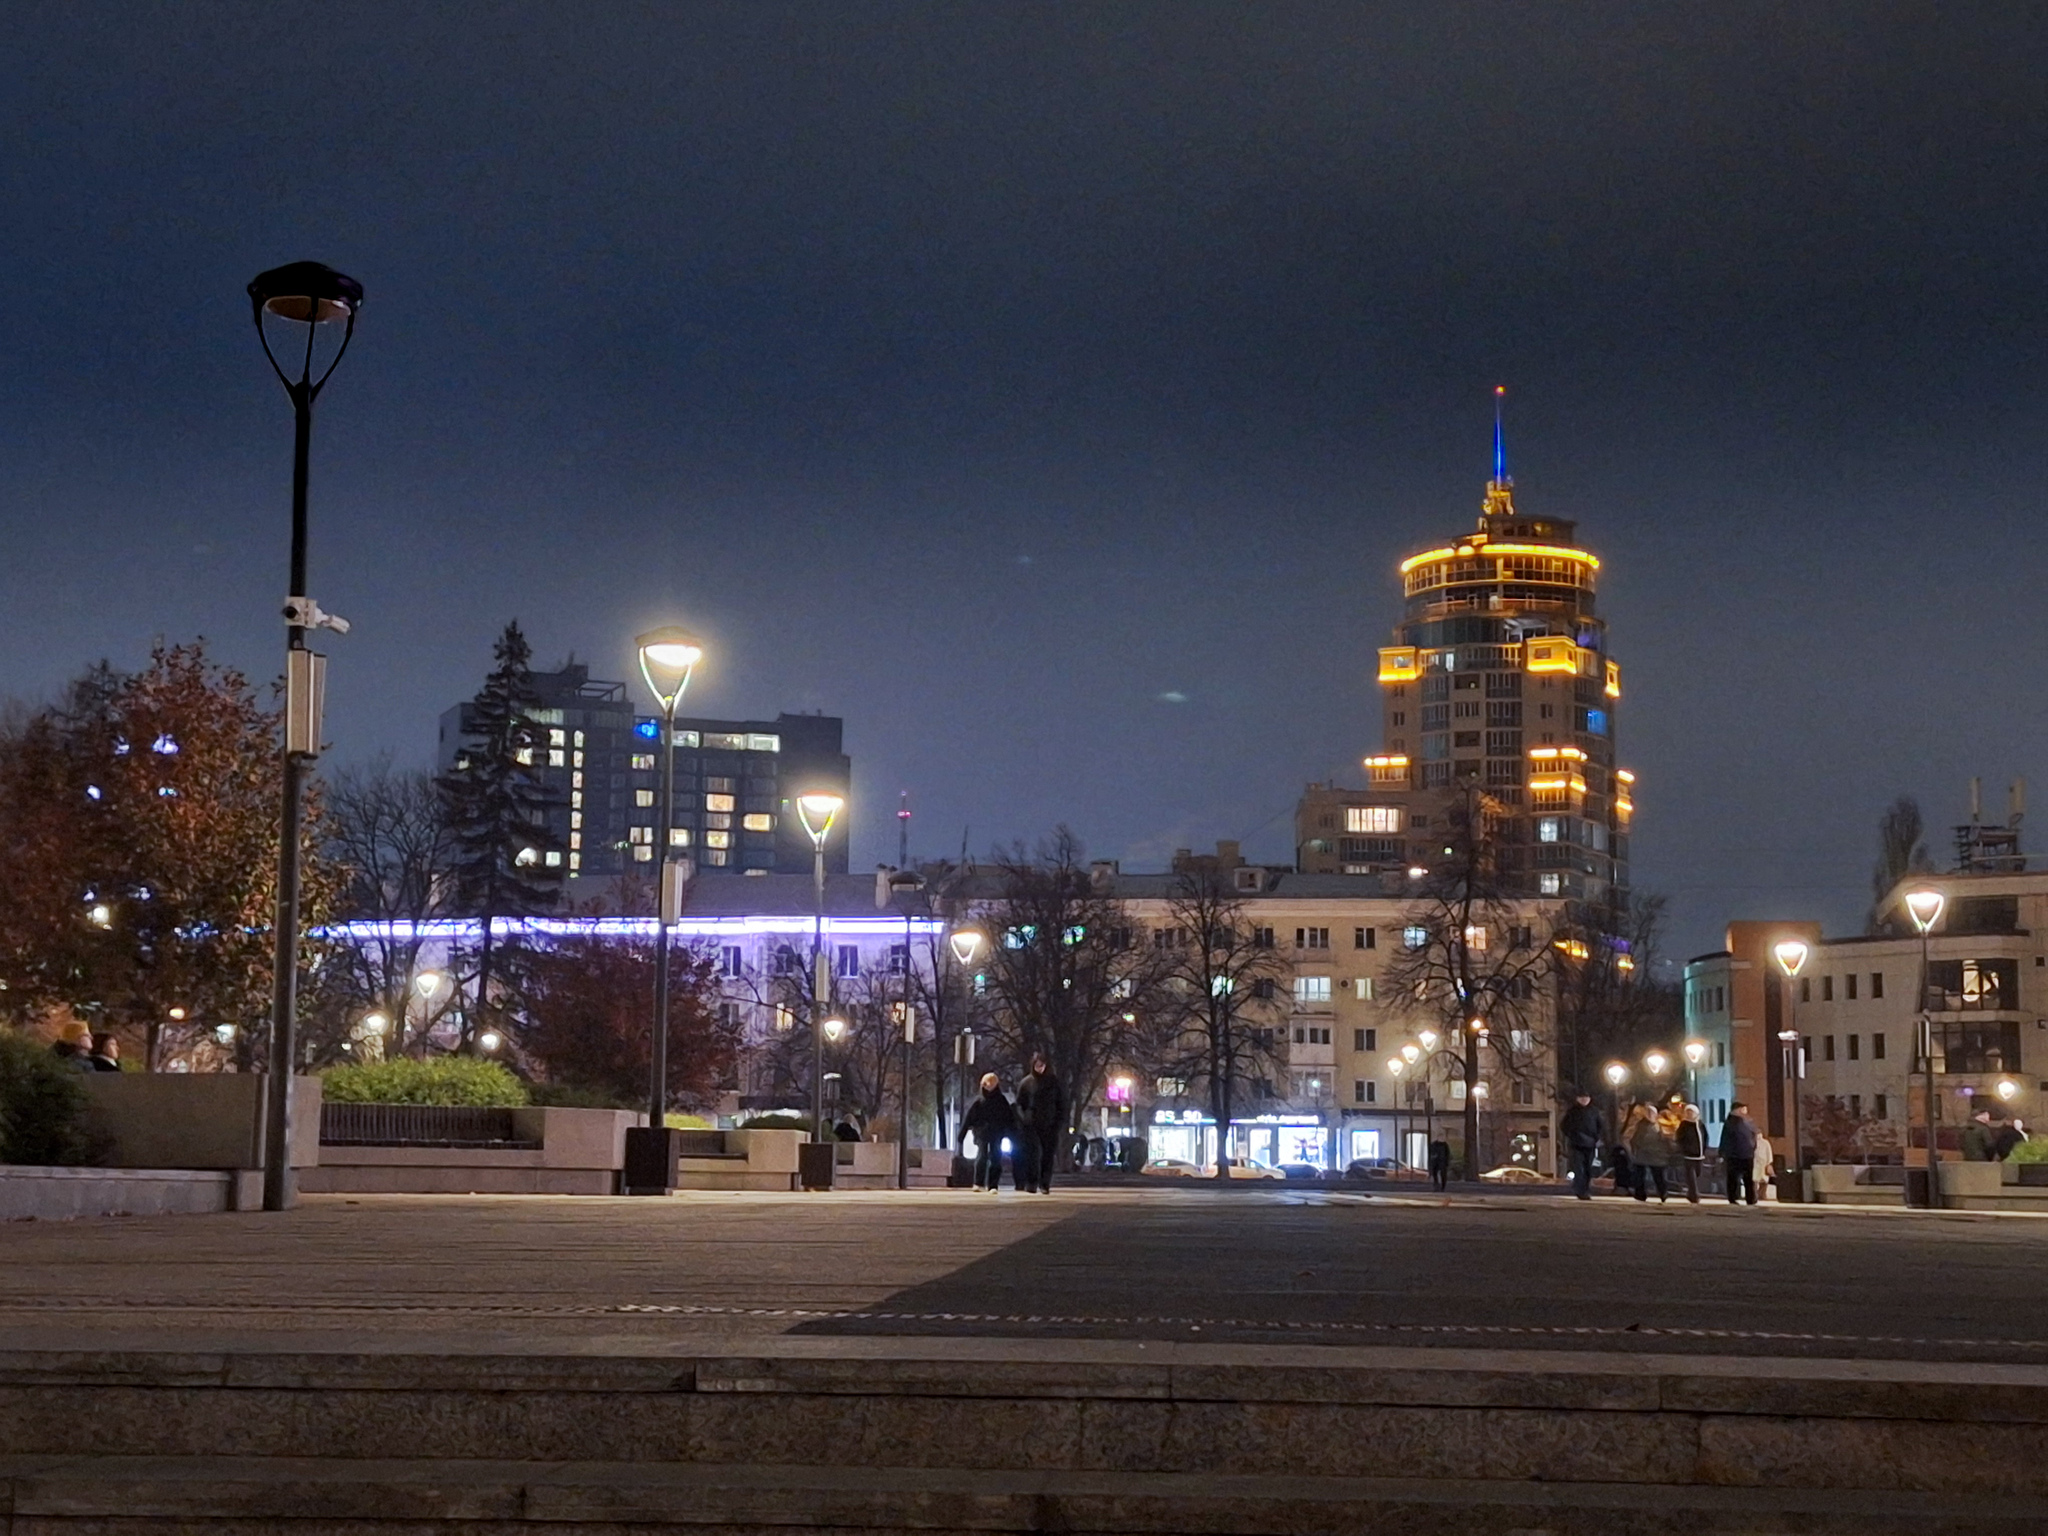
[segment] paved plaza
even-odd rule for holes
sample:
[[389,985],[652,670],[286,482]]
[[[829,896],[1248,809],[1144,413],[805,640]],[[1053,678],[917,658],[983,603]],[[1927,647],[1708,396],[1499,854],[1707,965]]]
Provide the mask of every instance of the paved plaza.
[[312,1197],[293,1213],[16,1224],[0,1229],[0,1348],[228,1348],[653,1351],[759,1336],[1009,1337],[1576,1350],[2048,1364],[2048,1221],[2021,1216],[1563,1201],[1515,1196],[1396,1200],[1326,1192],[1148,1189],[989,1196],[964,1191],[804,1195],[690,1194],[666,1200],[504,1197]]

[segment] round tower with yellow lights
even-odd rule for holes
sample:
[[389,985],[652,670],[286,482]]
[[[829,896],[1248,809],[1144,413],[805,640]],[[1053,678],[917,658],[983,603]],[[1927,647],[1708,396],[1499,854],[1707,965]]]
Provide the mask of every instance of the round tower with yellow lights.
[[1511,890],[1601,904],[1626,900],[1633,775],[1615,764],[1616,721],[1623,680],[1595,601],[1601,561],[1578,543],[1573,521],[1518,511],[1506,465],[1497,394],[1494,468],[1474,531],[1400,563],[1406,610],[1377,666],[1384,715],[1381,751],[1365,760],[1367,783],[1362,793],[1318,785],[1303,803],[1298,837],[1301,868],[1367,875],[1426,871],[1440,848],[1431,834],[1449,796],[1478,788],[1497,806],[1498,870]]

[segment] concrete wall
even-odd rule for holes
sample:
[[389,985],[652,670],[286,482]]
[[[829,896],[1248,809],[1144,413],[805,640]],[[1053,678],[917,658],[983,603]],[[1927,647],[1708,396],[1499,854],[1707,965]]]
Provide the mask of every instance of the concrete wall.
[[261,1207],[260,1173],[163,1169],[150,1170],[0,1166],[0,1220],[63,1220],[83,1217],[200,1214]]
[[[115,1168],[225,1170],[262,1167],[262,1126],[268,1087],[268,1077],[252,1074],[121,1073],[85,1075],[82,1080],[88,1096],[87,1126],[109,1147],[102,1163]],[[294,1078],[292,1166],[307,1168],[318,1162],[321,1083],[317,1077]]]
[[519,1139],[540,1142],[539,1148],[471,1148],[327,1146],[319,1148],[319,1166],[305,1169],[298,1182],[303,1193],[557,1194],[606,1195],[616,1193],[627,1128],[644,1123],[644,1115],[608,1110],[524,1107],[512,1111]]

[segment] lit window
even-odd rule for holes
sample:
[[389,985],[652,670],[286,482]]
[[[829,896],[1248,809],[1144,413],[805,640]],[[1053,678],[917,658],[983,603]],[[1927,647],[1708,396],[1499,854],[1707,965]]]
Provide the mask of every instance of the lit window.
[[729,794],[707,794],[704,798],[704,808],[709,811],[732,813],[736,808],[735,796]]
[[651,826],[631,826],[629,830],[628,842],[632,844],[642,844],[651,845],[653,830]]
[[647,789],[640,789],[635,791],[635,805],[642,808],[653,807],[655,800],[654,791]]
[[770,752],[780,752],[780,735],[771,734],[750,733],[747,738],[747,749],[751,751]]
[[1546,872],[1539,875],[1539,893],[1543,895],[1556,895],[1561,893],[1561,876],[1555,872]]
[[569,856],[569,870],[573,874],[580,870],[580,853],[572,851]]
[[585,744],[585,733],[579,730],[574,733],[573,740],[573,745],[577,748],[582,748]]
[[745,830],[755,832],[773,831],[775,823],[773,815],[764,813],[753,813],[743,816],[742,826]]
[[686,847],[690,846],[692,835],[691,830],[686,828],[671,828],[670,833],[670,847]]
[[1485,927],[1476,925],[1468,925],[1463,932],[1467,948],[1473,951],[1484,952],[1488,947],[1488,935]]
[[548,734],[548,742],[551,747],[565,747],[567,744],[565,731],[558,729],[551,729]]
[[516,762],[522,765],[532,765],[535,760],[533,747],[520,747],[515,750],[514,756]]
[[583,816],[581,810],[572,810],[570,817],[570,826],[572,830],[581,829],[583,822]]
[[1374,978],[1368,977],[1359,977],[1354,980],[1355,995],[1358,1000],[1372,1000],[1375,995],[1375,987]]
[[705,846],[712,849],[728,849],[731,845],[731,834],[726,831],[714,831],[706,831],[705,838]]
[[634,860],[638,862],[651,862],[653,858],[653,851],[652,846],[635,846],[632,850]]
[[571,783],[572,789],[581,790],[584,786],[583,775],[581,771],[574,771],[571,776]]
[[695,731],[679,730],[674,733],[672,740],[673,746],[681,748],[694,749],[698,748],[701,743],[700,733]]
[[548,753],[548,766],[558,768],[566,766],[566,753],[562,750],[550,749]]
[[550,868],[561,867],[563,860],[563,853],[551,850],[545,854],[545,865]]
[[1537,841],[1544,843],[1555,843],[1559,841],[1560,833],[1560,820],[1555,817],[1546,817],[1538,819],[1537,828]]
[[1353,833],[1392,833],[1401,831],[1401,812],[1399,808],[1383,806],[1364,806],[1346,808],[1346,831]]
[[1423,948],[1428,943],[1428,929],[1421,925],[1409,925],[1403,928],[1403,941],[1406,948],[1412,950]]
[[573,831],[570,836],[570,847],[572,851],[572,862],[574,862],[575,852],[581,848],[582,836],[580,831]]
[[632,769],[640,771],[652,771],[656,766],[656,759],[654,754],[635,753],[631,755],[630,764]]
[[529,867],[539,862],[539,851],[533,847],[529,846],[521,849],[515,859],[516,866]]
[[794,1014],[790,1006],[778,1004],[773,1008],[773,1027],[778,1032],[788,1032],[794,1028]]
[[1326,1004],[1332,1000],[1332,986],[1330,977],[1305,977],[1296,977],[1294,984],[1294,994],[1297,1005]]
[[584,766],[584,754],[580,751],[574,751],[571,755],[571,766],[575,768],[580,768]]

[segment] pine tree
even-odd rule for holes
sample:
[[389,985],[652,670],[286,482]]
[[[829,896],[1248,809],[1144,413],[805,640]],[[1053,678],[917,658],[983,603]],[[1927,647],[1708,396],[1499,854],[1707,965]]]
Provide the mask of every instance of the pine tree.
[[463,1044],[473,1038],[481,1022],[498,1006],[491,993],[494,975],[501,969],[496,921],[550,911],[561,899],[561,873],[546,866],[545,855],[561,848],[544,817],[554,803],[537,770],[545,760],[547,733],[534,717],[540,705],[530,672],[531,648],[515,620],[507,625],[494,647],[494,668],[464,714],[462,745],[453,769],[436,781],[445,809],[452,858],[449,870],[454,907],[482,923],[473,1009],[463,1019]]

